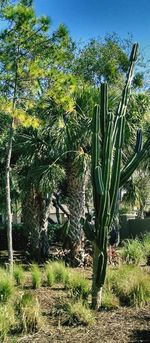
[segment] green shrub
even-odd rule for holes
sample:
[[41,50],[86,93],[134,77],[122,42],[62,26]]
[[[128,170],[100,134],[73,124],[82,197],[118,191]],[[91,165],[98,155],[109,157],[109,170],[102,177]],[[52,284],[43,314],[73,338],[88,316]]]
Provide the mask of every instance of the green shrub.
[[0,300],[1,302],[5,302],[10,298],[13,293],[14,289],[13,281],[11,275],[7,272],[5,270],[1,269],[0,272]]
[[23,285],[25,278],[24,270],[23,269],[21,265],[14,265],[13,271],[13,275],[16,283],[18,285]]
[[50,287],[52,287],[55,281],[55,278],[53,270],[52,265],[51,263],[48,263],[45,268],[46,277],[47,285]]
[[122,256],[126,263],[131,264],[139,265],[139,264],[143,263],[145,258],[144,253],[143,245],[141,241],[140,240],[136,238],[136,239],[132,240],[134,239],[129,240],[129,239],[124,242],[124,246],[122,250]]
[[32,264],[31,268],[32,284],[33,288],[36,289],[40,288],[41,284],[41,272],[38,266],[39,265],[33,264]]
[[132,306],[136,306],[140,307],[144,306],[149,303],[150,299],[150,275],[144,271],[140,268],[135,266],[125,266],[125,265],[115,269],[109,269],[107,274],[106,285],[107,289],[112,291],[119,299],[121,305]]
[[0,306],[0,342],[4,342],[10,330],[15,324],[16,323],[15,319],[15,315],[13,307],[12,308],[11,304],[5,304],[7,305]]
[[23,332],[28,333],[32,333],[36,332],[41,328],[42,324],[42,317],[39,304],[37,298],[35,298],[32,294],[28,292],[29,293],[24,293],[17,303],[16,306],[16,308],[18,316],[20,323],[20,328]]

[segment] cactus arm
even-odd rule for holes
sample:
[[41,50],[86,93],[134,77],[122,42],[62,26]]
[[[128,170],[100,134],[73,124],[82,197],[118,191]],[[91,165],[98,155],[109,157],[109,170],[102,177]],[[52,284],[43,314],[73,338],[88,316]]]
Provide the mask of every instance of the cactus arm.
[[106,122],[108,110],[108,96],[107,87],[107,83],[102,83],[101,86],[101,96],[100,109],[101,107],[100,114],[100,122],[101,134],[101,138],[103,142],[104,140],[106,128]]
[[131,52],[130,59],[130,64],[124,88],[122,92],[122,95],[120,103],[118,107],[117,114],[117,115],[121,116],[126,114],[127,105],[129,100],[129,93],[132,80],[133,76],[134,65],[136,61],[138,52],[138,44],[134,44]]
[[96,191],[97,185],[97,180],[95,180],[95,168],[99,165],[100,161],[100,109],[99,105],[96,105],[94,108],[92,127],[93,131],[92,140],[92,165],[91,172],[93,188],[93,196],[94,206],[96,213],[96,218],[98,213],[100,200],[100,194]]
[[145,143],[142,150],[138,153],[135,153],[130,161],[126,166],[121,172],[120,180],[120,184],[119,187],[122,187],[127,181],[138,166],[139,164],[144,158],[147,154],[148,150],[150,147],[150,137]]

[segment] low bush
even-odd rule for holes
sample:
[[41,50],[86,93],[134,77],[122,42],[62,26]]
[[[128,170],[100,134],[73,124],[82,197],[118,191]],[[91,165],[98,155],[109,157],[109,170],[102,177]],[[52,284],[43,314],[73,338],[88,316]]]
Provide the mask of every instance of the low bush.
[[14,265],[13,270],[13,274],[15,281],[17,285],[23,285],[25,278],[25,276],[23,268],[21,265]]
[[33,264],[32,265],[30,270],[31,270],[32,281],[32,285],[34,289],[36,289],[40,288],[42,279],[41,276],[41,272],[38,266],[39,265]]
[[42,317],[39,304],[37,298],[32,295],[32,294],[28,292],[29,293],[24,293],[17,303],[16,305],[16,309],[18,317],[20,324],[20,330],[26,333],[32,333],[36,332],[41,328],[42,324]]

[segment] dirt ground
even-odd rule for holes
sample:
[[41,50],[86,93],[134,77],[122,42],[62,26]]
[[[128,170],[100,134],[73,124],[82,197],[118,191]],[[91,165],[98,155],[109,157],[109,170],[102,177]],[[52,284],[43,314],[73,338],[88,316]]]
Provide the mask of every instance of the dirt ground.
[[121,308],[111,311],[107,311],[103,310],[97,313],[93,312],[95,319],[95,323],[90,326],[70,326],[72,327],[63,326],[59,317],[55,318],[51,317],[52,309],[56,303],[61,302],[61,299],[64,298],[64,292],[61,287],[50,289],[46,287],[43,287],[39,290],[34,291],[40,303],[42,311],[47,323],[43,329],[32,335],[23,336],[17,339],[16,342],[21,342],[25,343],[29,342],[40,343],[70,343],[112,343],[116,342],[121,343],[132,343],[139,342],[150,343],[150,305],[143,309],[127,308]]

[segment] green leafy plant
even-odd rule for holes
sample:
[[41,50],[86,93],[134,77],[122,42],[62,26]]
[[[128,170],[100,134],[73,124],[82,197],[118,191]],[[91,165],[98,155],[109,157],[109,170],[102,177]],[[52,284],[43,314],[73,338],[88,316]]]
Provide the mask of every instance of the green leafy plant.
[[41,272],[38,266],[39,265],[33,264],[32,264],[31,268],[32,284],[33,288],[35,289],[40,288],[41,284]]

